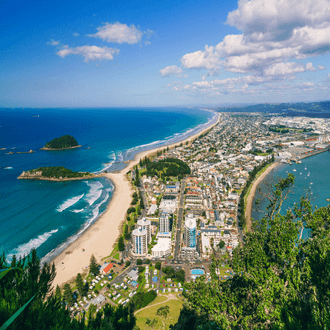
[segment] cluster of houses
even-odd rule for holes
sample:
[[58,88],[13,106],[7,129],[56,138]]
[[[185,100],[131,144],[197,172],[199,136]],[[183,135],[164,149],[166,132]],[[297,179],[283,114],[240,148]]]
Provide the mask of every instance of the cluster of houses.
[[[205,136],[199,138],[191,143],[184,144],[170,150],[158,157],[155,161],[168,157],[180,159],[188,164],[191,170],[190,175],[184,178],[185,185],[183,209],[184,213],[181,230],[182,236],[180,251],[180,255],[182,259],[208,258],[211,253],[231,254],[239,243],[238,226],[238,209],[240,194],[246,183],[252,170],[263,162],[273,157],[275,161],[286,161],[290,159],[298,159],[312,150],[328,147],[330,139],[330,119],[314,119],[297,117],[293,118],[275,116],[270,119],[266,118],[261,114],[245,115],[230,115],[222,113],[218,124]],[[175,235],[170,234],[176,229],[173,220],[177,217],[180,188],[180,182],[164,182],[156,176],[152,177],[142,176],[141,180],[148,202],[147,218],[143,220],[147,225],[139,224],[133,235],[133,256],[144,256],[158,258],[167,257],[174,253],[174,241]],[[297,133],[297,131],[285,133],[268,129],[276,125],[310,129]],[[153,242],[143,238],[150,225],[150,233],[155,234]],[[145,247],[140,249],[140,242],[145,242]]]

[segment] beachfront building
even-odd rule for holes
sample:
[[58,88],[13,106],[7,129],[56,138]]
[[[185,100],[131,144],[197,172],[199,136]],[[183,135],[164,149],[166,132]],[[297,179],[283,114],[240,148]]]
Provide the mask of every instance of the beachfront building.
[[196,219],[193,214],[189,214],[185,216],[184,235],[184,242],[186,246],[186,247],[195,248],[196,246]]
[[171,231],[171,227],[169,214],[167,212],[163,212],[159,220],[159,232],[162,233],[167,233]]
[[148,250],[147,247],[147,236],[148,234],[146,229],[143,229],[140,225],[137,229],[133,230],[132,235],[132,254],[135,256],[144,256],[146,255]]
[[161,237],[163,238],[158,238],[158,242],[157,243],[152,249],[152,256],[155,258],[160,258],[169,256],[171,253],[171,238],[167,238]]
[[147,244],[150,244],[151,242],[151,221],[146,219],[147,218],[142,218],[142,219],[137,221],[137,224],[139,228],[140,226],[147,231]]

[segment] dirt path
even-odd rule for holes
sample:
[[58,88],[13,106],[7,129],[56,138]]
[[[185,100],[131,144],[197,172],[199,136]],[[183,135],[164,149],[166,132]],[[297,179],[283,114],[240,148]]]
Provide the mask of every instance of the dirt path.
[[166,300],[155,304],[149,305],[145,307],[138,310],[139,311],[134,312],[134,316],[135,315],[141,311],[142,311],[148,308],[162,304],[163,304],[170,300],[179,300],[176,295],[171,294],[169,295],[158,295],[161,296],[165,296],[167,299]]

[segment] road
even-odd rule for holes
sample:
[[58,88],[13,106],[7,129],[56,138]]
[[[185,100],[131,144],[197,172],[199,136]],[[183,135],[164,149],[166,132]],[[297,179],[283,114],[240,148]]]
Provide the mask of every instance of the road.
[[185,181],[183,180],[182,179],[181,184],[179,198],[178,212],[178,216],[176,234],[175,246],[174,255],[174,259],[176,262],[179,258],[179,256],[181,245],[181,233],[182,227],[183,213],[184,199]]

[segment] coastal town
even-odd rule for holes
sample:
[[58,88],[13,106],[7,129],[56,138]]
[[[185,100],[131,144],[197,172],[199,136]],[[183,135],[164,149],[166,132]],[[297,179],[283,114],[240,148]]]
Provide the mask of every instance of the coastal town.
[[63,290],[72,290],[77,299],[70,304],[71,311],[76,315],[88,310],[92,304],[96,312],[107,303],[118,305],[125,305],[137,295],[146,297],[151,292],[156,294],[150,301],[157,296],[165,296],[167,300],[182,300],[185,291],[189,290],[189,284],[202,275],[205,281],[210,281],[210,267],[213,259],[221,260],[220,267],[216,269],[216,273],[223,282],[235,275],[230,262],[234,250],[240,244],[244,244],[244,235],[251,226],[251,204],[254,196],[250,188],[258,184],[257,179],[267,174],[275,165],[299,163],[301,159],[329,150],[330,136],[330,121],[326,119],[311,119],[303,117],[283,117],[258,113],[240,114],[220,113],[217,124],[193,139],[162,149],[141,159],[127,174],[134,191],[119,238],[112,253],[98,262],[93,259],[83,280],[86,293],[78,292],[77,281]]

